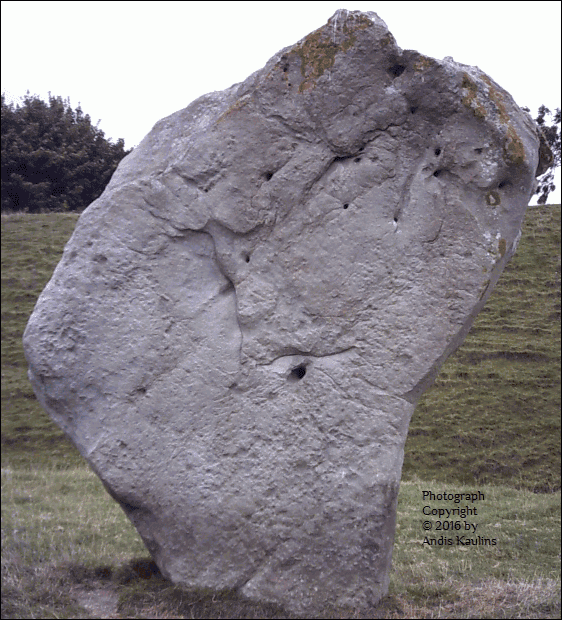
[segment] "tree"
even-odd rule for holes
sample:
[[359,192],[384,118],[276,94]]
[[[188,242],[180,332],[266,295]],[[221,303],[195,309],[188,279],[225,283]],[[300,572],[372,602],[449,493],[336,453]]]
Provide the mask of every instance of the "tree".
[[[558,107],[553,114],[546,106],[541,105],[538,111],[538,115],[535,121],[539,128],[545,143],[549,147],[552,154],[552,158],[548,169],[539,177],[537,189],[534,193],[539,195],[537,202],[540,204],[545,204],[549,194],[555,190],[554,179],[554,173],[561,163],[561,134],[560,130],[561,116],[561,111]],[[540,148],[544,148],[543,143]]]
[[8,104],[4,92],[1,96],[2,127],[1,132],[1,210],[35,212],[69,210],[74,211],[83,209],[102,193],[121,159],[131,151],[124,150],[124,141],[120,138],[115,145],[105,138],[102,130],[92,125],[90,116],[84,114],[80,106],[73,110],[68,99],[52,96],[49,92],[49,101],[45,102],[36,95],[31,96],[28,91],[21,105]]

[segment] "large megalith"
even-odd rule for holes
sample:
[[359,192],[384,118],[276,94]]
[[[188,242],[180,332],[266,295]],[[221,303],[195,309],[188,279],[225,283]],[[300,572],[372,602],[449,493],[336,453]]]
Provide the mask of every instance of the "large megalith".
[[387,592],[404,446],[413,407],[446,358],[462,341],[516,247],[524,213],[534,189],[539,162],[539,139],[534,122],[499,85],[477,68],[401,50],[378,15],[340,10],[321,28],[280,52],[242,84],[201,97],[184,109],[160,121],[133,152],[123,160],[103,194],[81,216],[60,263],[38,301],[23,337],[30,377],[39,401],[74,443],[134,524],[163,574],[178,584],[237,589],[250,598],[279,603],[296,613],[315,614],[332,605],[362,607],[374,604]]

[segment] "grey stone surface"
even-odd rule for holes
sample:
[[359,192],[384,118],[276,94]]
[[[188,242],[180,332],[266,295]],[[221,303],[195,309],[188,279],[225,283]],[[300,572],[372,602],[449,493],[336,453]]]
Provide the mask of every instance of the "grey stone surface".
[[120,165],[103,195],[82,214],[62,259],[30,318],[24,337],[30,378],[41,404],[70,437],[133,522],[165,576],[186,585],[237,589],[253,599],[276,602],[297,613],[316,614],[332,605],[370,606],[387,593],[404,445],[414,405],[445,359],[461,342],[515,249],[539,162],[539,140],[534,123],[495,82],[477,68],[401,50],[378,15],[341,10],[322,28],[274,56],[263,69],[226,91],[209,94],[160,122]]

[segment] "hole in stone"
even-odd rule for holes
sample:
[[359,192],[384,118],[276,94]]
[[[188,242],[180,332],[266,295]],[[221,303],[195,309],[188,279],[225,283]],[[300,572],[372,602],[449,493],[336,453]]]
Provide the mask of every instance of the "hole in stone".
[[410,108],[410,112],[411,114],[415,114],[418,108],[417,106],[411,106]]
[[345,203],[343,206],[343,209],[348,209],[349,205],[349,203]]
[[397,223],[398,221],[398,217],[394,217],[394,220],[393,218],[394,223]]
[[250,256],[251,255],[247,254],[245,256],[245,262],[248,263],[250,262]]
[[405,71],[406,67],[402,65],[398,64],[395,64],[388,69],[388,73],[394,76],[394,77],[398,77]]
[[500,189],[507,187],[511,185],[511,183],[509,180],[505,180],[501,182],[500,182],[498,186],[499,190]]
[[268,181],[273,177],[274,173],[270,171],[269,171],[265,173],[264,176],[266,180],[267,181]]
[[290,377],[293,380],[299,380],[303,378],[305,376],[306,372],[306,367],[304,364],[300,364],[291,370]]
[[433,174],[434,177],[439,177],[443,171],[442,169],[438,169],[440,170],[436,170]]
[[475,148],[474,151],[478,154],[482,154],[483,150],[482,148]]
[[361,161],[361,157],[356,157],[354,160],[354,162],[359,163]]
[[435,154],[435,156],[439,156],[441,154],[441,150],[440,148],[436,148],[434,152]]

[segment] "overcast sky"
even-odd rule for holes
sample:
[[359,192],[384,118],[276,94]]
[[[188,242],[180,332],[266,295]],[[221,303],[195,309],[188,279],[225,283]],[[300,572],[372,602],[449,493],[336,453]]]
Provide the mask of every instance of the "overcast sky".
[[[561,105],[560,80],[561,3],[557,1],[411,2],[405,1],[357,2],[289,1],[283,2],[103,1],[2,1],[1,32],[1,88],[10,98],[24,95],[28,91],[46,98],[48,93],[70,99],[73,109],[79,104],[113,141],[123,137],[127,148],[137,145],[159,119],[187,106],[194,99],[210,91],[221,90],[248,77],[280,49],[294,43],[324,24],[338,8],[376,12],[387,24],[402,49],[414,49],[435,59],[451,56],[458,62],[478,66],[510,93],[519,105],[529,107],[534,115],[541,103],[552,109]],[[560,202],[560,177],[558,173],[556,192],[548,202]]]

